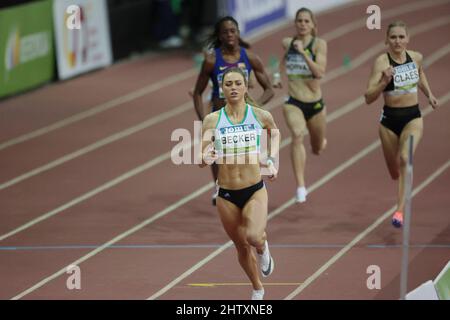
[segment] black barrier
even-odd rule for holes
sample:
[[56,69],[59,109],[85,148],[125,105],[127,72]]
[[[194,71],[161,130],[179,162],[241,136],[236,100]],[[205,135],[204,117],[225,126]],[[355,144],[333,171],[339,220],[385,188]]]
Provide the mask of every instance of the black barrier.
[[151,33],[151,16],[155,0],[108,0],[109,21],[110,25],[111,43],[113,55],[113,59],[116,60],[126,57],[135,52],[141,52],[151,48],[153,44]]
[[1,0],[0,3],[0,9],[3,8],[28,3],[35,2],[38,0]]
[[[204,44],[205,36],[215,23],[219,16],[220,0],[107,0],[108,7],[112,50],[114,60],[123,59],[135,53],[141,53],[145,51],[163,49],[162,43],[172,35],[180,41],[171,47],[182,48],[199,48]],[[183,34],[182,30],[187,30],[187,34]]]

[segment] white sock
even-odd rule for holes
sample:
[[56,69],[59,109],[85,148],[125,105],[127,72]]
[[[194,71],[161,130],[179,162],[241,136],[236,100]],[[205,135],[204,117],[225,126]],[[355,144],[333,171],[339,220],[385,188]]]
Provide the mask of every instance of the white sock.
[[304,187],[299,187],[297,188],[296,197],[296,201],[300,203],[302,203],[306,201],[306,197],[308,193],[305,187],[303,186]]
[[264,293],[264,288],[262,289],[256,290],[254,289],[252,293],[252,300],[263,300],[264,295],[265,291]]
[[264,244],[264,250],[262,254],[257,254],[261,257],[259,258],[264,260],[262,261],[265,267],[266,266],[269,264],[270,260],[270,253],[267,240],[266,240]]

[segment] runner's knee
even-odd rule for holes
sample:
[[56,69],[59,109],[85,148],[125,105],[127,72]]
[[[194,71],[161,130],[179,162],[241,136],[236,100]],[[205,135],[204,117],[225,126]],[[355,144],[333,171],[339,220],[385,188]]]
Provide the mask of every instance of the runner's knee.
[[407,165],[408,161],[408,155],[406,154],[400,154],[400,163],[399,163],[401,167],[405,167]]
[[326,141],[323,137],[319,142],[312,142],[312,150],[313,154],[318,155],[320,155],[324,150],[326,147]]
[[256,232],[250,231],[248,232],[247,233],[247,241],[251,246],[256,247],[261,247],[264,243],[263,236],[264,235]]
[[292,137],[292,143],[295,144],[302,144],[304,139],[304,134],[301,132],[293,132]]

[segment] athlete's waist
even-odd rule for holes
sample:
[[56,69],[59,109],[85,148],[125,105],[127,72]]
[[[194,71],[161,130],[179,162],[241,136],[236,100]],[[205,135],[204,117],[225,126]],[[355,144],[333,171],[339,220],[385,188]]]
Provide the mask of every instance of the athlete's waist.
[[419,106],[418,104],[414,104],[416,105],[401,107],[393,107],[386,105],[383,106],[383,115],[384,115],[388,117],[400,117],[416,115],[420,115],[420,111]]
[[290,95],[286,97],[286,101],[293,101],[306,105],[314,105],[318,103],[323,103],[323,98],[321,97],[317,99],[311,100],[307,100],[299,99]]
[[218,183],[221,190],[225,192],[229,191],[236,192],[246,192],[251,190],[255,188],[260,188],[264,186],[264,183],[260,176],[256,181],[259,181],[257,182],[251,181],[244,183],[240,185],[239,184],[235,185],[229,184],[231,185],[226,185],[222,186],[220,179],[219,179]]
[[315,79],[310,79],[308,80],[305,79],[301,80],[292,80],[288,81],[288,94],[298,100],[303,101],[316,101],[322,98],[322,91],[320,85],[319,80]]

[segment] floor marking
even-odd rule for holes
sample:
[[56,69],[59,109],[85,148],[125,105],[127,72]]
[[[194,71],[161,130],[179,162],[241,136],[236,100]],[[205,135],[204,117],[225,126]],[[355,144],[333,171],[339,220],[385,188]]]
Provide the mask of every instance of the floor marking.
[[[160,82],[151,84],[124,95],[105,102],[85,111],[79,113],[49,125],[6,141],[0,144],[0,151],[9,147],[32,139],[92,116],[144,96],[165,87],[197,75],[198,72],[194,67],[181,73],[164,79]],[[440,5],[450,1],[446,0],[440,0],[436,1],[420,1],[390,9],[383,13],[383,18],[389,18],[405,12],[412,12],[418,10]],[[340,37],[365,25],[367,19],[363,18],[353,22],[348,23],[332,31],[327,33],[322,36],[325,40],[330,41]],[[275,32],[287,27],[291,23],[287,22],[272,29]],[[263,35],[255,35],[255,41],[259,41]]]
[[[186,286],[197,287],[210,287],[229,286],[249,286],[253,285],[249,282],[237,282],[235,283],[232,282],[228,283],[192,283],[186,284]],[[289,283],[269,283],[263,282],[264,287],[265,286],[297,286],[302,284],[297,282]]]
[[[286,295],[285,300],[291,300],[305,289],[344,255],[361,240],[365,237],[378,226],[392,215],[396,209],[396,205],[394,205],[384,213],[373,223],[357,236],[349,243],[329,260],[323,265],[313,274],[305,280],[306,281],[287,296]],[[421,191],[429,184],[450,167],[450,159],[445,164],[440,167],[431,175],[416,188],[414,189],[413,193],[413,197]]]
[[[77,265],[93,256],[116,242],[117,242],[124,238],[130,234],[137,231],[158,218],[174,210],[178,207],[205,192],[212,187],[213,183],[209,183],[195,192],[188,197],[183,198],[164,210],[160,212],[156,215],[106,243],[100,248],[91,252],[71,264]],[[354,158],[363,157],[375,149],[374,142],[346,162],[342,164],[327,175],[333,177],[351,165],[346,163],[352,162]],[[24,296],[43,286],[48,282],[65,273],[66,269],[64,268],[58,272],[44,279],[32,287],[12,298],[15,299],[19,299]],[[231,246],[232,242],[230,241],[212,254],[207,257],[213,258]],[[196,265],[188,270],[179,277],[173,280],[170,284],[178,282],[175,281],[181,281],[183,275],[188,275],[189,270],[193,269]],[[324,181],[324,177],[314,184],[318,184]],[[269,219],[276,215],[274,211],[269,217]],[[294,202],[294,197],[288,202]],[[160,292],[164,293],[162,288],[158,293]],[[155,296],[157,297],[155,293],[150,299]],[[195,197],[189,198],[194,195],[195,193]],[[447,92],[447,97],[450,96]],[[439,18],[435,21],[441,20]],[[341,171],[337,170],[339,167]],[[313,191],[312,187],[310,192]]]
[[[152,300],[156,299],[167,292],[173,287],[195,272],[228,248],[232,246],[232,242],[231,240],[227,242],[220,248],[210,254],[198,262],[175,279],[148,298],[148,300]],[[373,151],[380,146],[380,141],[376,140],[371,144],[334,169],[326,175],[317,181],[309,188],[309,192],[311,193],[320,187],[335,176],[343,171]],[[270,213],[267,220],[270,220],[295,203],[295,198],[293,197],[282,205]],[[440,98],[441,102],[441,108],[450,98],[450,91],[444,97]],[[432,110],[429,106],[422,114],[425,118]]]

